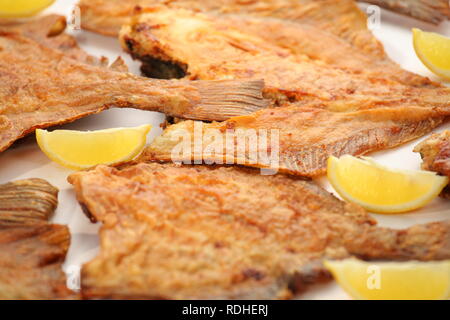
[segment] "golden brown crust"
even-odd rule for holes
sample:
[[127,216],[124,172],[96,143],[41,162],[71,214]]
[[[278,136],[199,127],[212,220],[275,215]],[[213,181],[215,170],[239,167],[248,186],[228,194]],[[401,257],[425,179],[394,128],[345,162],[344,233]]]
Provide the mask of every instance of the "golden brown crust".
[[[323,271],[323,267],[312,269],[310,264],[323,254],[323,248],[331,235],[324,232],[318,237],[313,223],[325,212],[332,218],[345,214],[363,224],[373,224],[373,220],[360,208],[341,202],[311,182],[282,176],[261,176],[251,169],[198,166],[181,167],[153,163],[127,166],[119,170],[102,166],[93,171],[81,172],[70,176],[69,181],[74,185],[78,199],[97,220],[103,223],[101,230],[101,253],[97,258],[82,267],[82,293],[87,298],[168,298],[172,299],[231,298],[284,298],[291,282],[302,283],[301,269],[303,265],[311,277],[325,278],[329,275]],[[304,251],[304,255],[295,256],[298,251]],[[303,226],[296,224],[305,218]]]
[[303,23],[329,31],[352,45],[356,50],[360,50],[370,55],[381,57],[385,55],[382,46],[379,41],[375,39],[367,29],[366,24],[366,17],[358,8],[353,0],[266,0],[260,1],[253,0],[249,1],[233,0],[209,0],[205,1],[187,0],[93,0],[81,0],[79,4],[81,9],[82,17],[82,27],[89,30],[112,36],[117,35],[121,26],[129,22],[130,15],[158,7],[192,10],[198,12],[211,12],[221,14],[225,13],[244,14],[260,17],[271,17]]
[[[162,9],[155,9],[134,18],[121,29],[120,36],[123,48],[136,58],[144,61],[144,71],[151,75],[157,73],[161,66],[155,65],[155,60],[160,61],[173,69],[177,67],[190,79],[197,79],[264,78],[266,82],[266,94],[276,99],[281,99],[276,95],[287,95],[290,101],[315,99],[325,103],[343,96],[349,100],[362,96],[373,100],[383,94],[385,105],[389,104],[386,96],[402,98],[405,104],[412,95],[408,87],[399,86],[397,82],[410,86],[432,88],[439,85],[424,77],[418,76],[404,70],[385,56],[375,57],[357,50],[350,44],[330,32],[308,25],[271,18],[263,18],[238,15],[219,15],[196,13],[188,10]],[[361,99],[354,103],[364,105],[366,101]]]
[[[210,143],[211,137],[204,134],[202,147],[197,148],[192,144],[194,137],[193,122],[180,123],[167,129],[162,136],[157,138],[145,152],[143,158],[163,161],[200,159],[222,163],[227,156],[234,162],[259,167],[266,167],[270,164],[259,161],[252,163],[250,154],[242,157],[235,154],[236,143],[223,147],[219,145],[226,140],[226,130],[263,130],[260,136],[274,130],[279,130],[279,166],[281,171],[299,175],[314,176],[324,174],[327,160],[330,155],[339,156],[345,154],[360,155],[396,146],[424,135],[441,123],[450,113],[449,97],[450,90],[421,77],[402,70],[394,63],[384,57],[375,57],[353,50],[351,45],[327,31],[316,29],[312,26],[278,20],[238,15],[220,15],[197,13],[188,10],[157,8],[136,17],[122,29],[120,37],[124,48],[136,57],[158,59],[183,68],[188,79],[265,78],[264,94],[277,108],[262,110],[247,116],[232,118],[222,123],[205,124],[205,131],[219,131],[217,141]],[[180,158],[172,154],[184,132],[193,140],[187,141],[191,148]],[[257,150],[267,154],[267,146],[259,145]],[[212,155],[208,154],[212,150],[216,152]]]
[[173,164],[142,163],[125,165],[120,168],[100,166],[94,170],[72,174],[68,179],[74,186],[79,201],[94,218],[103,224],[100,231],[101,251],[97,257],[82,267],[82,294],[87,298],[238,299],[271,299],[290,298],[306,289],[308,285],[331,278],[322,265],[322,258],[339,259],[355,254],[362,257],[378,259],[442,259],[450,257],[449,229],[447,224],[400,231],[374,227],[375,221],[359,207],[338,200],[312,182],[282,175],[262,176],[255,170],[236,167],[194,166],[178,166]]
[[414,151],[420,153],[423,160],[422,169],[427,170],[434,171],[446,176],[450,176],[450,129],[442,132],[433,134],[427,139],[415,147]]
[[0,299],[67,299],[77,297],[66,286],[66,278],[62,268],[70,242],[70,233],[66,226],[47,223],[57,204],[57,196],[58,190],[47,182],[40,179],[28,179],[11,182],[0,186]]
[[[344,237],[345,245],[348,251],[354,255],[367,260],[418,260],[422,261],[441,260],[448,260],[450,256],[450,220],[413,226],[404,230],[393,230],[385,228],[373,228],[369,230],[358,231],[356,236]],[[352,235],[349,231],[348,235]]]
[[[269,167],[290,174],[306,176],[317,176],[325,173],[327,160],[331,154],[338,157],[345,154],[362,155],[376,151],[394,147],[419,137],[429,132],[443,121],[445,114],[426,108],[381,108],[345,113],[336,113],[318,108],[292,107],[287,107],[263,110],[248,116],[236,117],[220,123],[201,124],[191,121],[183,121],[169,127],[148,146],[140,157],[141,160],[186,161],[199,159],[209,163],[226,163],[227,159],[232,163],[263,168]],[[253,148],[239,154],[239,145],[249,144],[244,135],[253,132],[255,137]],[[195,130],[195,124],[202,128]]]
[[62,269],[70,240],[70,235],[67,227],[59,225],[45,224],[31,226],[30,225],[22,227],[0,228],[0,285],[2,289],[0,292],[0,299],[36,299],[40,300],[47,299],[67,299],[75,297],[74,293],[69,290],[66,286],[66,277]]
[[[418,152],[421,156],[423,161],[422,165],[422,169],[436,172],[442,175],[446,176],[450,178],[450,130],[447,130],[440,133],[433,134],[427,139],[415,147],[414,152]],[[447,186],[441,194],[442,197],[450,199],[450,186]]]
[[65,33],[66,25],[66,20],[64,16],[52,14],[52,15],[45,16],[25,21],[27,22],[12,20],[5,24],[0,23],[0,31],[4,33],[12,33],[19,34],[25,37],[33,40],[45,46],[65,53],[65,55],[73,59],[92,65],[106,67],[108,66],[108,59],[103,57],[99,58],[89,55],[79,47],[75,38]]
[[[0,91],[0,151],[5,150],[16,140],[32,132],[36,129],[67,123],[88,115],[100,112],[111,107],[130,107],[153,111],[163,111],[170,115],[197,119],[196,114],[203,115],[198,119],[204,119],[209,108],[220,111],[218,106],[230,107],[234,112],[224,114],[210,112],[223,117],[214,117],[208,120],[223,120],[224,115],[231,116],[245,114],[267,106],[261,95],[262,81],[231,81],[199,82],[151,80],[123,72],[123,61],[117,60],[110,68],[106,68],[107,60],[91,58],[79,48],[73,38],[66,34],[62,34],[48,38],[35,34],[32,38],[28,37],[30,27],[26,24],[15,27],[0,28],[0,80],[4,85]],[[44,17],[37,24],[49,25],[48,18]],[[36,22],[30,22],[35,26]]]

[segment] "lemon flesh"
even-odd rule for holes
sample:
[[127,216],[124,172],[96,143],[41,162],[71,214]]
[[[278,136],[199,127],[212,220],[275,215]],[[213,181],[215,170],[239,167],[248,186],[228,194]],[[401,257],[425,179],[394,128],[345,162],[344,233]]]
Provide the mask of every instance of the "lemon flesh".
[[450,80],[450,38],[445,37],[436,33],[424,32],[418,29],[413,29],[413,40],[414,48],[418,57],[431,71],[445,79]]
[[35,15],[49,6],[55,1],[53,0],[0,0],[0,18],[14,18],[29,17]]
[[325,266],[332,274],[335,279],[352,298],[362,300],[441,300],[450,298],[450,260],[443,261],[423,262],[366,262],[355,259],[347,259],[338,261],[325,261]]
[[69,130],[57,130],[50,132],[40,129],[36,130],[36,135],[37,141],[42,151],[52,160],[66,167],[73,169],[82,169],[91,167],[100,164],[113,164],[131,160],[141,153],[146,143],[146,137],[151,128],[150,124],[133,128],[118,128],[86,132]]
[[334,157],[328,158],[328,179],[336,191],[346,200],[360,205],[369,211],[381,213],[397,213],[410,211],[422,207],[438,196],[441,191],[448,183],[448,178],[440,176],[433,172],[427,171],[423,171],[395,170],[384,167],[376,163],[371,158],[358,158],[348,155],[338,158]]

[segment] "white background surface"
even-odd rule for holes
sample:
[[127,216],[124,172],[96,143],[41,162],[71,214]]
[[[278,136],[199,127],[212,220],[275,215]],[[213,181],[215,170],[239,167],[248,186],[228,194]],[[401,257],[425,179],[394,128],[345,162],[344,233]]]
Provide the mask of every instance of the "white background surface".
[[[93,258],[98,251],[97,225],[91,224],[78,205],[71,185],[67,183],[66,178],[72,171],[50,161],[39,149],[33,135],[24,139],[0,155],[0,184],[12,180],[35,177],[43,178],[59,188],[59,205],[52,221],[68,225],[72,234],[72,242],[64,268],[68,273],[70,284],[74,284],[80,264]],[[436,27],[416,20],[391,13],[383,10],[381,16],[381,26],[373,32],[382,41],[389,56],[404,68],[436,80],[440,80],[426,69],[415,55],[412,44],[411,28],[416,27],[450,36],[450,22],[446,22]],[[134,126],[149,123],[154,126],[148,137],[148,142],[161,132],[159,125],[163,120],[163,116],[157,113],[128,109],[114,109],[76,121],[76,122],[62,127],[67,129],[92,130],[114,127]],[[381,225],[394,228],[404,228],[415,224],[441,220],[450,218],[450,202],[437,199],[426,207],[413,213],[398,215],[374,215]],[[121,49],[118,40],[83,31],[68,30],[76,37],[80,44],[88,53],[98,56],[107,56],[112,62],[119,54],[124,58],[132,73],[139,74],[139,63],[131,60]],[[411,150],[420,141],[415,141],[394,150],[383,151],[371,155],[379,162],[392,167],[407,169],[420,169],[420,156]],[[318,286],[301,296],[307,299],[348,299],[347,295],[334,283]],[[59,0],[43,13],[57,13],[69,16],[76,0]],[[318,181],[331,192],[332,190],[324,177]],[[435,131],[450,129],[450,122]],[[366,9],[365,4],[360,7]]]

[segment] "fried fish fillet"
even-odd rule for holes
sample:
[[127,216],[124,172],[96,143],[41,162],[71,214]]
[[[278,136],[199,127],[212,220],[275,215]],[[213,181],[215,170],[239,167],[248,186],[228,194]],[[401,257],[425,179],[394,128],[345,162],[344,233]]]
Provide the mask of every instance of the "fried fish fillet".
[[[224,13],[241,13],[265,17],[276,17],[281,19],[301,22],[327,30],[345,39],[359,49],[371,54],[384,55],[381,45],[368,31],[366,27],[366,18],[358,9],[353,0],[252,0],[248,1],[234,0],[204,0],[200,1],[194,0],[80,0],[79,4],[81,11],[82,28],[110,36],[116,36],[123,25],[129,22],[129,18],[135,13],[135,9],[145,9],[149,7],[161,6],[188,9],[196,11]],[[450,17],[449,5],[447,0],[369,0],[368,2],[433,23],[437,23]]]
[[120,34],[122,45],[132,56],[144,62],[144,70],[150,77],[181,75],[188,79],[216,80],[221,79],[265,79],[265,96],[276,101],[301,101],[306,103],[313,101],[327,104],[328,109],[370,108],[374,105],[418,104],[430,106],[440,106],[449,102],[450,90],[439,88],[439,84],[433,83],[428,79],[403,70],[387,58],[372,58],[353,50],[350,45],[331,34],[311,27],[272,18],[266,19],[225,15],[213,15],[178,9],[156,9],[137,17],[128,25],[124,26]]
[[234,115],[246,114],[266,106],[266,102],[261,98],[262,81],[179,81],[151,80],[123,72],[123,65],[120,60],[107,69],[104,60],[91,58],[80,50],[74,40],[66,34],[54,35],[54,27],[48,23],[48,19],[44,18],[39,21],[33,22],[33,26],[50,27],[47,31],[42,30],[30,37],[30,26],[25,24],[14,28],[10,26],[0,27],[0,81],[2,85],[0,92],[0,151],[6,150],[14,141],[37,129],[69,122],[90,114],[96,113],[111,107],[130,107],[153,111],[161,111],[184,118],[222,120]]
[[46,223],[57,206],[57,198],[58,190],[42,179],[27,179],[0,185],[0,299],[63,299],[74,298],[75,294],[66,287],[66,278],[61,268],[66,256],[70,241],[70,235],[66,226]]
[[101,222],[101,250],[98,257],[82,266],[82,293],[85,298],[243,299],[264,299],[289,298],[303,291],[310,284],[331,279],[321,263],[324,258],[337,259],[353,256],[367,259],[422,260],[448,259],[450,255],[450,226],[448,222],[418,226],[405,230],[394,230],[376,227],[374,220],[360,207],[340,201],[312,182],[282,175],[264,176],[250,168],[203,166],[177,166],[172,164],[141,163],[117,169],[100,165],[94,170],[72,174],[68,180],[75,188],[78,199],[92,219]]
[[[423,160],[422,169],[436,172],[442,175],[450,177],[450,131],[447,130],[440,133],[433,134],[427,139],[415,147],[414,151],[420,153]],[[441,195],[445,198],[450,199],[450,186],[447,186],[443,191]]]
[[[5,33],[18,33],[39,43],[45,46],[62,52],[67,56],[73,59],[92,65],[97,66],[108,67],[109,63],[107,58],[103,57],[99,58],[92,56],[88,54],[78,46],[76,39],[64,32],[67,25],[66,18],[60,15],[52,14],[32,20],[21,21],[9,20],[4,21],[0,19],[0,29]],[[111,66],[114,70],[127,72],[128,69],[119,57],[118,60]]]
[[[450,90],[421,77],[402,70],[390,60],[369,57],[356,53],[352,55],[351,46],[326,32],[318,38],[308,35],[312,27],[304,29],[302,25],[275,19],[248,18],[244,16],[214,15],[178,9],[154,9],[137,17],[121,31],[122,44],[129,52],[146,63],[146,70],[160,70],[156,61],[180,67],[189,79],[242,79],[265,78],[264,96],[280,107],[263,110],[247,116],[232,118],[224,122],[205,125],[206,136],[197,138],[204,141],[197,149],[191,144],[194,140],[193,122],[180,123],[166,130],[144,153],[143,159],[190,161],[194,159],[202,159],[208,162],[225,163],[225,158],[237,163],[261,167],[275,166],[282,171],[300,175],[315,176],[324,173],[327,158],[331,155],[339,156],[345,154],[359,155],[396,146],[426,134],[445,120],[450,113]],[[279,155],[274,163],[268,163],[245,154],[241,156],[236,155],[236,141],[225,144],[227,130],[256,131],[257,139],[275,129],[278,133],[277,148]],[[189,149],[180,156],[174,153],[182,136],[188,136]],[[259,154],[275,149],[265,144],[257,145]],[[263,25],[268,25],[271,32],[260,31]],[[212,131],[216,141],[210,141]],[[288,38],[297,29],[297,34]]]
[[114,36],[119,32],[121,26],[129,22],[129,18],[137,11],[144,9],[156,7],[162,7],[180,9],[187,9],[199,12],[230,13],[245,14],[262,17],[271,17],[300,22],[326,30],[343,39],[354,46],[356,50],[360,50],[370,55],[381,56],[385,55],[381,44],[371,34],[367,29],[366,17],[358,8],[353,0],[253,0],[248,1],[234,0],[112,0],[81,0],[79,4],[81,11],[81,23],[83,28],[107,35]]
[[187,163],[200,162],[222,164],[236,164],[264,168],[269,168],[296,175],[314,177],[325,173],[327,160],[332,155],[338,157],[346,154],[359,155],[394,147],[424,135],[443,122],[443,113],[429,108],[381,108],[351,112],[332,112],[318,108],[310,108],[291,106],[280,108],[263,110],[247,116],[235,117],[223,122],[205,123],[190,121],[183,121],[170,126],[148,146],[140,157],[141,160],[153,160],[176,161]]

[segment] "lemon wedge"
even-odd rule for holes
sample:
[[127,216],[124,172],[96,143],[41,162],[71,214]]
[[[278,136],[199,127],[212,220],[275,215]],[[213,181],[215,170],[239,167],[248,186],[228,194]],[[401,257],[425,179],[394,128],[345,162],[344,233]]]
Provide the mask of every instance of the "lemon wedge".
[[29,17],[35,15],[49,6],[55,1],[53,0],[0,0],[0,18],[14,18]]
[[381,213],[397,213],[410,211],[424,206],[437,196],[448,183],[448,178],[440,176],[433,172],[427,171],[423,171],[395,170],[384,167],[376,163],[371,158],[357,158],[349,155],[345,155],[340,158],[332,157],[328,159],[327,175],[330,182],[336,191],[346,200],[360,205],[369,211]]
[[52,160],[66,167],[73,169],[82,169],[91,167],[100,164],[113,164],[131,160],[141,153],[146,143],[146,137],[151,128],[150,124],[132,128],[117,128],[87,132],[68,130],[57,130],[50,132],[45,130],[37,129],[36,134],[37,141],[42,151]]
[[445,37],[436,33],[426,32],[413,28],[413,42],[416,53],[419,58],[431,71],[445,79],[450,80],[450,38]]
[[338,261],[324,261],[325,266],[332,274],[335,279],[352,298],[362,300],[441,300],[450,298],[450,260],[443,261],[423,262],[412,261],[410,262],[366,262],[355,259],[347,259]]

